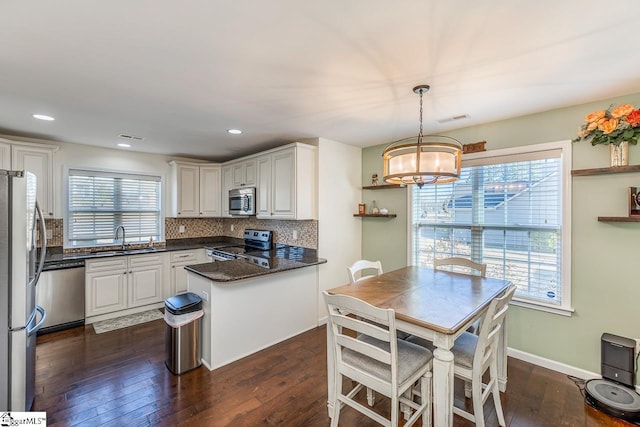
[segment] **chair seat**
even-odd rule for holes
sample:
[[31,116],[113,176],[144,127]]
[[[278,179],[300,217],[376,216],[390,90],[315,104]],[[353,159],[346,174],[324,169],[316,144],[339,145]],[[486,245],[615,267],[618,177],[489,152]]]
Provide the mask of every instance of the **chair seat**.
[[[473,365],[473,360],[478,339],[477,335],[465,331],[461,336],[457,338],[452,349],[451,350],[454,355],[455,364],[464,367],[471,369]],[[434,344],[431,341],[412,335],[406,339],[406,341],[419,345],[428,349],[433,352],[435,348]]]
[[[419,369],[427,365],[433,356],[430,350],[419,345],[399,339],[397,340],[398,358],[398,380],[399,384],[403,383]],[[342,354],[343,360],[346,364],[350,365],[367,373],[383,379],[386,381],[391,381],[391,371],[390,366],[369,357],[345,348]],[[381,341],[365,335],[358,335],[358,339],[362,341],[387,351],[389,351],[390,346],[388,342]]]

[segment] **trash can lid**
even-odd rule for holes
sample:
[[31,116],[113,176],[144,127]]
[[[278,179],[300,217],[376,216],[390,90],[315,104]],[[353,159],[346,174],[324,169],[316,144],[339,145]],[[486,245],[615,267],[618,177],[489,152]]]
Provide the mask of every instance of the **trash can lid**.
[[165,309],[171,313],[175,315],[190,313],[202,309],[202,300],[197,294],[190,292],[186,292],[188,293],[179,294],[169,298],[165,300]]

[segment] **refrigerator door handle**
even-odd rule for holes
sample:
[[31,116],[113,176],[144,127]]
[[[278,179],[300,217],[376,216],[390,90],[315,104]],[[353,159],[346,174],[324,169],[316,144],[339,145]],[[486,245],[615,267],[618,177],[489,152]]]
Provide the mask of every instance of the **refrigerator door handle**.
[[42,212],[37,201],[36,200],[35,207],[36,213],[38,217],[39,225],[41,247],[40,256],[38,267],[32,283],[36,287],[41,273],[43,269],[46,255],[46,247],[47,241],[46,234],[46,230],[44,217]]
[[27,327],[26,332],[27,336],[30,336],[37,332],[42,326],[44,323],[46,319],[46,311],[40,306],[36,305],[35,310],[40,313],[42,317],[41,318],[39,322],[32,328]]

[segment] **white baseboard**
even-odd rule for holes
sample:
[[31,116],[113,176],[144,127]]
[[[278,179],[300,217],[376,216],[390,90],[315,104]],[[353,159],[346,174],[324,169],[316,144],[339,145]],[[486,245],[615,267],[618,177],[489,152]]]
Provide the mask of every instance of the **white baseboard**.
[[328,320],[328,316],[324,316],[324,317],[318,319],[318,326],[321,326],[327,324]]
[[[565,374],[586,380],[603,378],[600,374],[589,371],[569,365],[518,350],[512,348],[508,348],[508,356],[539,366]],[[640,393],[640,385],[635,385],[636,392]]]

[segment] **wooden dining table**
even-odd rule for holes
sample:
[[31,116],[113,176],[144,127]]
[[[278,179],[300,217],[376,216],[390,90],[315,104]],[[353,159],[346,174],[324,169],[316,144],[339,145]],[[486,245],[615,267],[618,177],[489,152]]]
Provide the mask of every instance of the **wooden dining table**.
[[[409,266],[350,284],[327,290],[328,293],[353,296],[379,308],[391,308],[395,310],[396,324],[397,329],[423,338],[433,342],[435,346],[433,364],[433,393],[434,423],[436,427],[453,426],[453,414],[454,355],[451,351],[455,341],[470,325],[483,316],[493,299],[505,291],[509,285],[509,281],[456,273],[415,266]],[[331,417],[335,400],[332,374],[334,366],[333,343],[329,328],[327,328],[328,408]],[[499,385],[503,392],[506,388],[507,379],[506,358],[507,341],[506,327],[502,327],[498,352]]]

